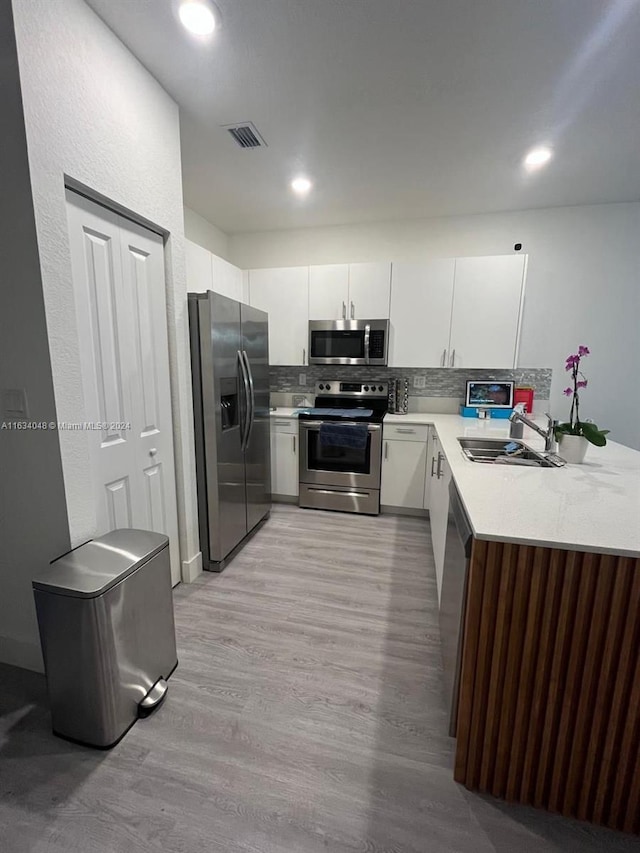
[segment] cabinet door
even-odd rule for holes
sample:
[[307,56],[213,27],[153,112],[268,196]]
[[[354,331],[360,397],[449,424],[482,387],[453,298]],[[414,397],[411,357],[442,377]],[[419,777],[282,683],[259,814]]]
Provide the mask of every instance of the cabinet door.
[[227,261],[215,255],[211,255],[212,263],[212,268],[213,290],[218,293],[238,301],[242,301],[242,271]]
[[298,435],[287,432],[279,432],[277,427],[271,426],[271,469],[272,495],[297,496],[299,491],[298,450]]
[[381,484],[381,505],[423,509],[426,456],[427,445],[423,442],[411,441],[385,440],[383,444],[383,454]]
[[391,279],[391,263],[358,263],[349,265],[349,302],[347,308],[347,317],[353,319],[389,319]]
[[290,268],[249,270],[249,287],[250,305],[267,312],[269,316],[269,364],[274,365],[301,365],[307,363],[308,329],[308,267],[290,267]]
[[450,366],[464,368],[513,368],[516,363],[521,299],[525,260],[525,256],[510,255],[456,259],[450,343]]
[[206,249],[188,240],[185,240],[185,252],[187,283],[187,291],[192,292],[203,293],[209,290],[213,290],[213,283],[211,253]]
[[393,367],[443,367],[447,364],[454,281],[455,259],[436,259],[420,263],[393,262],[392,272],[390,317],[391,321],[389,364]]
[[433,466],[434,474],[431,480],[430,513],[430,524],[436,574],[438,597],[440,602],[444,564],[445,547],[449,506],[449,483],[451,479],[451,472],[445,456],[439,449],[438,443],[434,443],[434,461]]
[[309,320],[319,320],[346,319],[348,310],[349,270],[349,264],[311,266],[309,270]]

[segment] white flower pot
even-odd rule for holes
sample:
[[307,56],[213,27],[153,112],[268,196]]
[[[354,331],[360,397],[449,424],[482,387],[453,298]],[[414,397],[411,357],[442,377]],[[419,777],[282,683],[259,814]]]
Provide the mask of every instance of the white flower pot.
[[584,436],[580,436],[561,434],[558,440],[558,453],[568,464],[581,464],[584,460],[589,442]]

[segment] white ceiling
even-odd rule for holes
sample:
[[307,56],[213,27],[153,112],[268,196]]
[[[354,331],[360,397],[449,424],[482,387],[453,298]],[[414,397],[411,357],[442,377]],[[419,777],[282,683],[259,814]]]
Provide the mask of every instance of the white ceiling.
[[[636,0],[216,0],[224,21],[208,44],[192,39],[177,21],[176,0],[87,0],[180,105],[185,204],[227,232],[335,224],[640,199],[640,2]],[[242,151],[221,125],[252,120],[269,145],[264,149]],[[533,175],[524,174],[520,160],[528,148],[543,141],[552,145],[556,153],[549,167]],[[313,178],[316,188],[304,202],[294,198],[287,187],[292,176],[301,170]]]

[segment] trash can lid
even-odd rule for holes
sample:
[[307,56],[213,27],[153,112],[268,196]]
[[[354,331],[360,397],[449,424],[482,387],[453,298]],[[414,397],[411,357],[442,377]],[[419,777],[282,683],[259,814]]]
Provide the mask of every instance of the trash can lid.
[[49,568],[32,580],[33,588],[56,594],[74,597],[93,598],[104,593],[168,545],[169,540],[166,535],[155,532],[128,528],[115,530],[82,545],[54,561]]

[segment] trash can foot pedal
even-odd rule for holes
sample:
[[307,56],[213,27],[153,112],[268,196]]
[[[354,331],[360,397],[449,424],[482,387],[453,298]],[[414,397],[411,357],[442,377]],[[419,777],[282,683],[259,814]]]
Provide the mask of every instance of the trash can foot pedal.
[[139,704],[138,709],[139,717],[145,717],[149,715],[162,703],[166,696],[168,688],[167,682],[164,678],[160,678],[152,687]]

